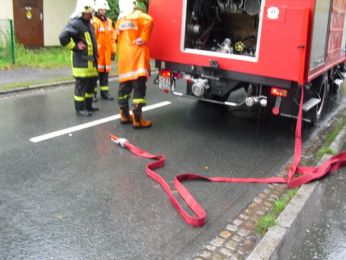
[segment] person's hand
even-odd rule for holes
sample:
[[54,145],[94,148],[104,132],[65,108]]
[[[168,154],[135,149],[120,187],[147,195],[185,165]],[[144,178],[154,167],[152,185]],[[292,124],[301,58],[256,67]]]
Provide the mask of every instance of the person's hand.
[[135,39],[133,43],[139,46],[141,46],[145,43],[144,42],[140,37],[136,39]]
[[77,44],[77,48],[78,50],[82,50],[86,49],[86,45],[81,41],[80,40]]
[[114,61],[115,57],[115,53],[111,53],[111,60]]

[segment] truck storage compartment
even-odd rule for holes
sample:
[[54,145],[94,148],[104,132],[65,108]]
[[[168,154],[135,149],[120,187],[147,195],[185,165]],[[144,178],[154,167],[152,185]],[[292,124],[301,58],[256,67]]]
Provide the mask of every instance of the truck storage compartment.
[[[306,72],[300,68],[305,67],[309,57],[306,52],[309,47],[310,31],[308,26],[312,22],[310,9],[311,1],[291,0],[174,0],[167,1],[156,0],[150,0],[150,6],[149,11],[155,22],[150,43],[151,57],[158,61],[162,61],[162,67],[170,66],[169,63],[189,66],[212,67],[217,62],[219,69],[225,72],[230,72],[232,79],[237,79],[241,78],[253,82],[259,83],[257,78],[296,81],[302,83],[306,78]],[[249,76],[256,77],[251,80]]]
[[183,48],[186,52],[190,52],[209,55],[212,51],[214,55],[221,52],[223,56],[229,54],[231,58],[232,55],[255,56],[259,41],[258,37],[260,29],[261,0],[186,0],[183,7],[184,9],[183,40]]

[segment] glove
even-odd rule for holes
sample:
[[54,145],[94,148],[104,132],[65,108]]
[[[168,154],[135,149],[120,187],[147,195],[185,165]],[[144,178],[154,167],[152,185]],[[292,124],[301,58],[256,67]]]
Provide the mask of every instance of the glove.
[[114,61],[115,57],[115,53],[112,53],[111,56],[111,60]]

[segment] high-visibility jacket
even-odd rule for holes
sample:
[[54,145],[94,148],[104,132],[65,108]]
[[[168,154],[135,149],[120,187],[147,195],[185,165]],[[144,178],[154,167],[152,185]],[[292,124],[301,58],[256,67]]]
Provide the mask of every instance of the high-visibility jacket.
[[93,19],[93,23],[95,31],[97,41],[98,49],[98,72],[111,72],[111,56],[115,54],[116,50],[114,29],[113,28],[111,19],[105,17],[101,17],[96,14]]
[[[97,44],[93,26],[91,25],[90,21],[83,20],[82,18],[76,18],[71,20],[70,20],[61,33],[59,37],[60,42],[62,46],[67,48],[71,50],[72,62],[72,76],[82,78],[91,77],[98,77],[97,64]],[[77,47],[77,43],[81,41],[84,43],[86,47],[84,50],[79,50]]]
[[[118,66],[119,82],[123,82],[136,79],[140,77],[148,77],[150,72],[150,55],[147,43],[149,41],[153,23],[152,17],[138,10],[137,10],[130,14],[117,20],[115,27],[116,31]],[[144,42],[144,45],[139,46],[134,43],[137,38],[141,38]]]

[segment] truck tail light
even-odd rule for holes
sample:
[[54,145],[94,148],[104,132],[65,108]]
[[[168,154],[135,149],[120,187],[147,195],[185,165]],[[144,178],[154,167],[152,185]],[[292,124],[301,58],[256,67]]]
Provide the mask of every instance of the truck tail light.
[[174,84],[174,80],[173,76],[174,76],[172,71],[165,69],[161,70],[160,69],[158,81],[159,83],[159,88],[162,89],[163,92],[167,94],[170,93],[171,89],[172,89]]
[[171,78],[172,74],[173,73],[169,70],[161,70],[160,72],[160,76],[164,77],[165,78]]
[[276,87],[272,87],[271,90],[271,95],[279,97],[287,97],[288,93],[289,92],[285,89],[280,88]]

